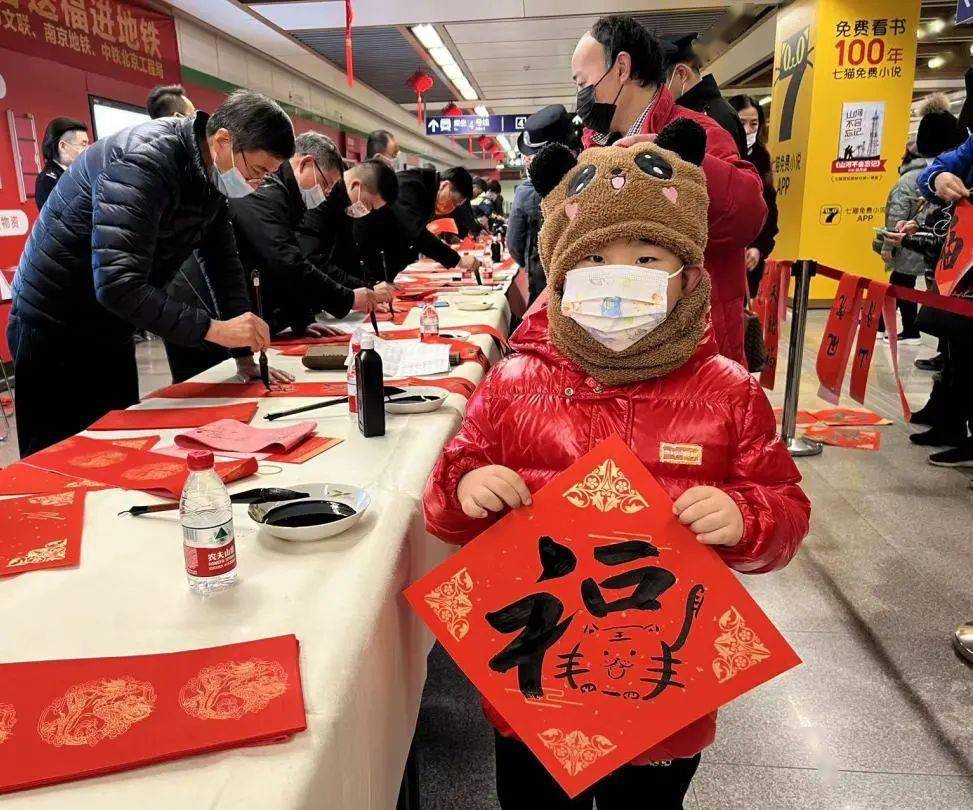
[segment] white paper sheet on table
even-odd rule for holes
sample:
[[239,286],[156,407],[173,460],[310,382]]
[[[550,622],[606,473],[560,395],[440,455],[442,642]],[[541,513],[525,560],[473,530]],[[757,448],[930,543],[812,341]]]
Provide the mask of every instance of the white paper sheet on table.
[[423,343],[417,340],[402,340],[390,341],[375,337],[375,349],[382,358],[384,376],[389,377],[421,376],[449,372],[449,367],[450,344],[435,344]]

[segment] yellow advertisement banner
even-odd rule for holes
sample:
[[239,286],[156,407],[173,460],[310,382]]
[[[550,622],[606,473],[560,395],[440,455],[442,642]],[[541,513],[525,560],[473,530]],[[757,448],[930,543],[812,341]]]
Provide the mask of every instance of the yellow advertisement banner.
[[[873,278],[885,277],[884,264],[871,247],[876,227],[885,227],[885,201],[898,176],[898,168],[906,146],[916,58],[920,0],[801,0],[783,9],[778,16],[769,144],[777,183],[780,229],[774,259],[812,259],[838,269]],[[811,290],[811,300],[831,300],[835,283],[816,277]]]

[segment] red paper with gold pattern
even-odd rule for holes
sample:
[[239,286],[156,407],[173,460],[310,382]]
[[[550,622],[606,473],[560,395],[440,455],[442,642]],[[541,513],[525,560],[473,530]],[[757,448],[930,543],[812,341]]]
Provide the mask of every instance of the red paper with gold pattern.
[[876,451],[881,448],[881,433],[876,430],[857,427],[838,427],[826,424],[816,424],[808,427],[803,431],[803,436],[830,446]]
[[200,427],[222,419],[231,419],[247,424],[259,409],[256,403],[238,403],[222,406],[176,408],[147,408],[109,411],[106,415],[88,427],[87,430],[132,430],[189,428]]
[[17,462],[0,471],[0,495],[48,494],[74,490],[78,488],[95,489],[104,489],[110,486],[88,479],[82,479],[37,468],[21,462]]
[[891,420],[869,410],[838,407],[827,409],[822,409],[812,412],[816,420],[830,426],[883,426],[892,424]]
[[0,793],[94,776],[221,749],[283,741],[306,728],[297,639],[290,635],[206,649],[155,655],[0,664]]
[[[140,490],[178,499],[182,491],[188,472],[185,462],[171,457],[125,446],[116,442],[93,439],[83,436],[74,436],[26,458],[23,463],[42,469],[77,477],[82,477],[115,487]],[[258,465],[253,458],[217,463],[215,469],[226,483],[254,474]]]
[[670,498],[618,436],[601,443],[534,495],[532,507],[516,509],[406,590],[406,596],[456,662],[571,797],[692,722],[799,663],[799,659],[722,560],[675,519]]
[[[84,509],[85,489],[80,488],[68,491],[0,501],[0,577],[41,569],[78,565],[79,561]],[[0,681],[0,693],[4,689]]]
[[951,226],[945,240],[935,272],[935,278],[940,294],[950,296],[973,266],[973,205],[967,200],[961,200],[956,203],[951,220]]

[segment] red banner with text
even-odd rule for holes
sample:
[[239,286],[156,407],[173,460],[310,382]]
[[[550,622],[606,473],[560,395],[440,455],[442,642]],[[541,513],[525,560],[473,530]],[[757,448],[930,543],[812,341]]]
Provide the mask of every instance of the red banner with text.
[[82,69],[149,86],[179,81],[181,76],[174,18],[168,15],[123,0],[0,0],[0,46]]
[[863,405],[869,372],[884,304],[889,287],[888,283],[876,280],[870,280],[867,285],[866,296],[862,306],[861,322],[852,366],[850,392],[851,398]]
[[861,307],[862,290],[859,284],[862,278],[846,273],[841,278],[821,343],[816,365],[817,372],[820,383],[819,396],[826,401],[834,404],[838,403]]

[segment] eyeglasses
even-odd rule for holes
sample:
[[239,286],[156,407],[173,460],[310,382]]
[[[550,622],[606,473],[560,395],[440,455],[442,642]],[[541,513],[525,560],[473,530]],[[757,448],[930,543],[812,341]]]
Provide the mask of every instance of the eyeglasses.
[[327,176],[318,163],[316,159],[312,158],[313,164],[316,170],[320,174],[324,187],[324,191],[325,197],[328,197],[333,191],[339,180],[329,181]]

